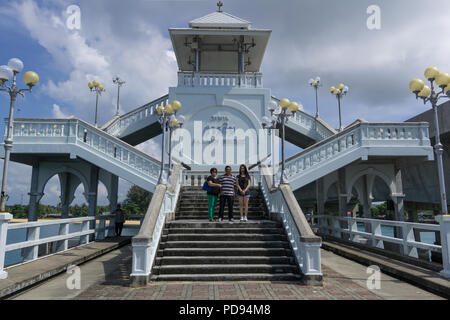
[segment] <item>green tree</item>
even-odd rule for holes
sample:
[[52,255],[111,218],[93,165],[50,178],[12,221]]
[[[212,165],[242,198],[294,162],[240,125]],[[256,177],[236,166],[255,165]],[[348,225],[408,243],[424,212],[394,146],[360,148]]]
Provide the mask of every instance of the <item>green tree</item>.
[[[152,197],[151,193],[137,186],[132,186],[129,190],[126,198],[124,202],[124,212],[126,207],[131,212],[126,212],[129,214],[144,214],[146,212]],[[137,213],[130,213],[132,212],[136,212],[136,207],[130,204],[135,204],[138,210]]]
[[138,215],[142,214],[142,212],[137,204],[133,202],[129,202],[124,204],[122,209],[123,209],[126,214],[131,215]]

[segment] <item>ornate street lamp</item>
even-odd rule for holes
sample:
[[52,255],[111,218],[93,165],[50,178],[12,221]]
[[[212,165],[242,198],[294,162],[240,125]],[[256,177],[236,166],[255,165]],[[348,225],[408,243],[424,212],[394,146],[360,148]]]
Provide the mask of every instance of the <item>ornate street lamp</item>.
[[[164,174],[165,145],[166,141],[165,140],[165,136],[167,129],[170,129],[171,121],[173,125],[179,125],[179,121],[175,118],[175,114],[181,109],[182,105],[179,101],[175,100],[165,106],[160,105],[156,109],[157,113],[159,116],[159,122],[161,126],[163,132],[162,139],[162,147],[161,164],[160,173],[158,181],[158,184],[166,184],[167,182],[166,178]],[[169,171],[171,162],[170,157],[171,157],[170,150],[169,146]]]
[[263,122],[262,124],[264,128],[269,127],[275,127],[279,123],[281,124],[282,132],[282,167],[280,180],[280,184],[287,184],[288,182],[285,171],[285,125],[289,117],[293,117],[300,107],[298,103],[292,102],[288,99],[282,99],[279,103],[279,107],[275,109],[272,105],[269,108],[270,113],[271,111],[272,120],[267,118],[263,118]]
[[335,95],[338,101],[339,117],[339,131],[342,131],[343,129],[342,123],[341,106],[341,101],[343,97],[344,96],[348,93],[349,89],[348,87],[341,83],[336,87],[333,86],[329,89],[332,95]]
[[[175,130],[182,127],[184,123],[185,119],[185,117],[181,115],[177,118],[176,113],[170,117],[169,126],[169,172],[169,176],[171,175],[172,165],[172,135]],[[173,103],[176,101],[172,102],[172,106],[173,108]]]
[[[31,92],[33,87],[38,83],[39,77],[35,72],[29,71],[24,74],[23,79],[28,88],[29,89],[17,89],[16,77],[23,69],[23,65],[22,61],[16,58],[14,58],[9,60],[8,65],[0,66],[0,91],[5,91],[9,93],[10,97],[10,107],[6,139],[4,140],[5,156],[3,170],[3,175],[1,191],[0,206],[0,211],[5,212],[6,208],[6,199],[7,201],[6,187],[8,168],[13,142],[14,107],[18,93],[24,97],[24,92],[27,91]],[[6,84],[12,77],[12,82],[11,86]]]
[[273,115],[273,114],[278,107],[278,105],[273,99],[268,109],[271,113],[272,114],[271,118],[264,116],[262,119],[262,125],[264,129],[268,129],[269,135],[271,135],[272,157],[272,188],[276,188],[276,182],[275,161],[275,148],[274,150],[275,142],[275,137],[276,133],[275,131],[277,128],[277,116]]
[[96,80],[93,81],[88,83],[88,86],[91,91],[96,93],[96,99],[95,118],[95,127],[98,127],[98,103],[99,95],[101,95],[101,93],[105,91],[104,87]]
[[319,117],[319,113],[318,96],[318,88],[322,86],[321,82],[321,78],[320,77],[316,77],[316,79],[310,79],[309,82],[310,86],[311,86],[315,89],[316,103],[316,116],[314,117],[318,118]]
[[[450,99],[450,75],[447,73],[442,73],[435,67],[430,67],[426,69],[425,74],[426,79],[430,82],[430,87],[425,85],[423,81],[419,79],[412,80],[409,85],[411,91],[416,95],[416,99],[420,98],[423,99],[424,103],[431,102],[434,113],[436,143],[434,147],[437,159],[437,164],[439,181],[442,212],[442,214],[447,215],[448,213],[446,194],[443,161],[443,146],[440,140],[440,132],[439,128],[437,104],[439,100],[445,98]],[[440,92],[436,92],[435,87],[435,83],[441,90]]]
[[117,85],[118,89],[117,98],[117,105],[116,116],[119,116],[120,100],[120,88],[123,84],[127,83],[126,82],[122,80],[117,76],[114,78],[113,79],[113,83]]

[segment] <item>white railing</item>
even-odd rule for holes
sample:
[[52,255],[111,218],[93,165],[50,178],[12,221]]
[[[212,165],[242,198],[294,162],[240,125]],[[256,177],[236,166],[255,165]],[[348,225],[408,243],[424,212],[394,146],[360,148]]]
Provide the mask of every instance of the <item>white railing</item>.
[[117,119],[108,125],[104,130],[109,134],[116,136],[120,136],[124,130],[139,121],[152,117],[156,117],[157,113],[156,111],[156,107],[161,105],[164,106],[168,104],[169,95],[166,95],[162,97],[142,106],[135,109],[121,116]]
[[[357,243],[361,243],[361,239],[367,239],[367,245],[383,249],[385,248],[385,243],[392,243],[400,246],[404,255],[415,258],[419,257],[417,248],[429,251],[442,253],[443,269],[440,273],[442,277],[450,279],[450,216],[437,216],[436,219],[440,225],[435,224],[413,223],[408,222],[361,218],[344,217],[325,215],[319,215],[312,218],[314,227],[318,229],[319,233],[322,235],[349,240]],[[427,243],[420,241],[416,241],[414,234],[415,230],[419,232],[429,232],[440,233],[441,245]],[[382,226],[387,226],[401,229],[401,238],[394,237],[382,234]],[[363,224],[370,227],[370,231],[358,231],[358,224]]]
[[[419,242],[415,240],[414,229],[424,232],[435,232],[440,231],[440,226],[434,224],[412,223],[408,222],[374,219],[360,218],[344,217],[324,215],[313,216],[314,223],[314,227],[318,228],[320,234],[332,236],[338,238],[343,238],[346,234],[348,239],[354,242],[360,243],[361,238],[368,239],[367,244],[384,250],[385,243],[393,243],[401,246],[403,254],[416,258],[419,258],[417,249],[422,249],[437,252],[442,252],[442,246],[423,242]],[[396,227],[401,229],[402,238],[398,238],[382,234],[382,226]],[[370,225],[370,232],[358,230],[358,224]]]
[[[80,238],[80,245],[89,243],[90,235],[95,235],[95,240],[102,240],[108,237],[115,236],[115,215],[107,214],[99,216],[49,220],[32,222],[14,223],[8,223],[12,219],[12,215],[4,213],[0,213],[0,279],[7,278],[7,273],[3,270],[5,262],[5,256],[6,252],[23,249],[23,262],[29,262],[37,259],[39,254],[39,246],[45,244],[56,243],[55,252],[61,252],[69,249],[69,239]],[[26,240],[19,242],[10,244],[6,244],[7,235],[10,230],[24,229],[27,235]],[[48,226],[59,226],[58,234],[50,237],[41,238],[41,228]],[[139,229],[145,215],[128,215],[127,220],[140,220],[140,224],[135,226],[127,226],[128,229],[132,228]],[[77,224],[81,224],[80,231],[70,232],[70,225]],[[109,220],[109,225],[106,224],[106,220]],[[97,225],[92,228],[92,224]],[[98,225],[95,224],[98,219]]]
[[178,87],[234,87],[257,88],[262,88],[263,86],[262,73],[247,73],[243,74],[235,73],[213,73],[201,72],[197,73],[191,72],[178,72]]
[[[289,128],[291,122],[301,127],[310,132],[314,132],[314,136],[310,138],[321,140],[325,139],[337,133],[334,129],[328,126],[322,121],[317,120],[315,117],[309,114],[302,110],[299,110],[294,117],[290,117],[286,124]],[[279,99],[272,97],[272,100],[279,104]]]
[[[315,237],[306,220],[300,207],[296,201],[292,191],[288,187],[284,190],[278,189],[271,189],[270,184],[271,177],[261,175],[261,190],[272,220],[277,217],[274,216],[279,215],[286,231],[293,250],[294,254],[303,274],[311,277],[322,276],[321,265],[321,257],[320,252],[321,242],[320,238]],[[291,204],[291,209],[296,203],[297,212],[292,212],[283,192],[291,193],[291,201],[293,198],[296,202]],[[296,218],[293,217],[296,213]]]
[[58,143],[66,145],[69,144],[74,144],[95,154],[102,158],[130,171],[137,175],[155,183],[158,177],[160,166],[160,162],[147,154],[95,127],[79,119],[72,119],[64,120],[18,119],[14,121],[14,142],[16,146],[22,143],[39,145],[40,144],[47,144],[55,147]]
[[[96,228],[96,240],[102,240],[106,238],[106,237],[110,237],[115,235],[115,215],[106,213],[96,217],[99,222]],[[145,216],[143,215],[127,215],[127,221],[139,220],[139,225],[126,225],[127,229],[135,229],[139,230],[142,224],[142,222]],[[108,224],[106,224],[106,220],[110,220]]]
[[[183,172],[182,183],[183,186],[187,186],[202,187],[207,178],[210,174],[208,171],[188,171],[186,170]],[[256,171],[249,171],[249,173],[251,180],[251,187],[257,187],[259,186],[260,178],[260,173]],[[237,175],[237,172],[232,174]],[[217,176],[219,177],[221,174]]]
[[176,180],[172,179],[172,185],[168,187],[164,185],[157,185],[153,196],[141,228],[137,236],[133,237],[132,244],[133,253],[132,258],[132,270],[131,277],[133,283],[147,283],[157,252],[160,237],[161,237],[166,218],[170,215],[174,216],[174,214],[180,193],[182,183],[183,171],[180,166],[177,166],[173,173]]
[[322,169],[319,175],[324,176],[329,170],[333,171],[336,169],[327,165],[339,158],[344,156],[361,147],[367,149],[362,156],[368,156],[373,149],[374,155],[430,155],[432,150],[422,148],[430,146],[427,123],[374,123],[360,122],[335,135],[328,138],[314,145],[291,157],[286,160],[286,172],[288,179],[294,178],[302,181],[302,185],[306,185],[318,177],[312,175],[310,179],[305,179],[303,175],[311,174],[313,168]]

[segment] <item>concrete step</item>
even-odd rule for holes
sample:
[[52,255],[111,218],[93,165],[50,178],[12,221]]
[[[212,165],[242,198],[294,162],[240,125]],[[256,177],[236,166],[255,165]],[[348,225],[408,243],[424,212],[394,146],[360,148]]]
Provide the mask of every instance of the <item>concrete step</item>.
[[290,247],[289,242],[285,241],[169,241],[165,242],[160,242],[160,249],[173,248],[284,248],[289,249]]
[[255,273],[253,274],[262,273],[277,274],[294,273],[298,272],[298,267],[294,265],[284,264],[237,264],[233,265],[229,264],[201,264],[199,265],[174,265],[154,266],[153,270],[155,275],[174,274],[195,274],[199,275],[206,274],[214,274],[223,273],[227,274],[244,273]]
[[187,256],[191,257],[206,256],[210,257],[221,256],[233,257],[234,256],[258,256],[262,257],[283,256],[293,257],[291,248],[254,248],[248,247],[250,248],[167,248],[163,250],[161,248],[157,252],[157,256],[160,257],[165,256],[163,257],[173,256],[180,257]]
[[234,265],[241,264],[247,264],[251,265],[260,264],[275,264],[292,265],[294,262],[294,258],[285,256],[240,256],[234,257],[236,256],[194,256],[196,257],[188,256],[170,256],[166,257],[156,257],[155,265],[159,266],[172,265],[215,265],[219,264],[221,265],[230,264]]
[[175,228],[282,228],[281,222],[268,220],[257,220],[242,222],[236,220],[232,223],[229,223],[228,220],[220,222],[217,221],[213,223],[202,219],[198,220],[183,220],[181,219],[179,220],[172,221],[166,224],[166,227],[170,229]]
[[[207,220],[209,223],[209,215],[205,213],[205,214],[190,215],[186,215],[180,214],[181,215],[176,214],[176,219],[179,220]],[[262,220],[265,216],[261,214],[259,215],[249,215],[248,218],[249,221],[247,222]],[[240,222],[240,218],[239,214],[234,213],[233,215],[234,223]],[[228,213],[225,213],[223,218],[228,224]],[[214,216],[214,220],[215,219],[218,224],[218,216],[217,212]]]
[[228,242],[229,240],[236,241],[288,241],[287,235],[281,234],[245,234],[241,233],[225,234],[187,234],[173,234],[169,233],[168,235],[163,235],[160,240],[164,242],[175,241],[205,241],[209,242],[214,241],[223,241]]
[[174,274],[156,275],[152,275],[150,279],[152,281],[187,281],[191,282],[200,281],[279,281],[300,282],[302,278],[301,274],[290,273],[280,274],[260,273],[258,274],[252,273],[230,274],[224,273],[220,273],[216,274]]
[[[215,234],[219,233],[222,234],[235,233],[237,232],[236,228],[172,228],[170,230],[170,234]],[[238,232],[242,234],[283,234],[284,230],[280,228],[238,228]],[[163,229],[164,234],[168,234],[169,230],[168,228]]]

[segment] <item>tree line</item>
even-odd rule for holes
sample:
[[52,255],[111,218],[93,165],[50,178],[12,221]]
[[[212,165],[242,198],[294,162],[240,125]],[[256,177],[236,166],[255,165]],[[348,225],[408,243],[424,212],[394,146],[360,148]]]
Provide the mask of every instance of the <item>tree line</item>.
[[[146,213],[149,204],[151,200],[152,195],[151,193],[136,186],[132,186],[127,193],[126,199],[121,203],[123,211],[129,215],[142,215]],[[61,215],[61,203],[55,206],[42,204],[38,204],[38,218],[44,218],[53,215]],[[15,219],[23,219],[27,217],[29,205],[14,204],[16,205],[7,206],[5,210],[12,214]],[[69,207],[69,214],[74,217],[83,217],[88,216],[88,204],[83,204],[79,205],[77,204]],[[105,212],[109,212],[110,210],[109,206],[97,206],[96,215],[100,215]]]

